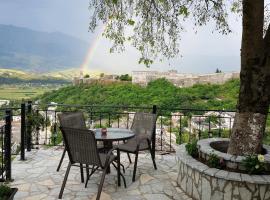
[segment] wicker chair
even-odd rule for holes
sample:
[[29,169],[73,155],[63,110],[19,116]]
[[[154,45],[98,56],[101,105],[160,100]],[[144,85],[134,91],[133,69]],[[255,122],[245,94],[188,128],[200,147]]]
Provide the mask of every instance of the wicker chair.
[[156,114],[145,113],[141,113],[139,112],[135,114],[131,129],[135,134],[135,137],[129,140],[125,143],[118,146],[119,150],[127,153],[130,161],[131,162],[130,158],[129,153],[135,154],[135,159],[132,182],[133,181],[134,183],[135,179],[137,166],[138,156],[139,151],[150,150],[151,156],[153,163],[155,169],[157,169],[154,156],[154,153],[151,146],[151,142],[153,134],[155,130],[155,126],[157,118]]
[[[120,176],[123,178],[125,187],[126,187],[126,183],[124,178],[120,171],[120,154],[118,150],[116,157],[112,152],[116,149],[111,149],[107,154],[101,153],[98,150],[94,132],[90,130],[69,128],[64,127],[60,127],[61,131],[62,131],[64,140],[69,158],[69,163],[65,175],[59,195],[59,199],[63,198],[62,197],[65,186],[69,173],[71,166],[79,166],[75,163],[84,164],[87,166],[92,165],[92,170],[90,174],[88,172],[85,187],[87,186],[87,183],[91,175],[98,169],[102,169],[103,173],[101,178],[96,199],[99,200],[101,193],[105,177],[108,168],[111,163],[116,167],[117,171],[118,183],[119,187],[121,185]],[[113,162],[117,162],[117,166],[113,163]]]
[[[82,112],[74,112],[68,113],[68,112],[66,113],[59,113],[58,115],[58,119],[61,127],[77,128],[80,129],[87,129],[86,126],[83,114]],[[66,149],[65,147],[61,157],[60,161],[57,168],[57,171],[59,171],[66,153]],[[81,174],[82,182],[84,182],[83,172],[81,167]]]

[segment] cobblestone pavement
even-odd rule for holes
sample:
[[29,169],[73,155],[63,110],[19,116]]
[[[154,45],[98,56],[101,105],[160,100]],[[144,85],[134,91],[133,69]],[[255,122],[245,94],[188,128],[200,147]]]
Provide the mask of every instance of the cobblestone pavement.
[[[106,200],[137,200],[141,199],[150,200],[169,200],[167,199],[184,200],[189,199],[177,185],[176,181],[177,177],[177,173],[176,158],[174,154],[160,155],[156,155],[157,170],[154,170],[150,156],[150,154],[146,153],[139,154],[136,181],[132,182],[132,178],[133,164],[129,164],[126,153],[121,153],[121,161],[126,168],[126,172],[124,175],[127,182],[127,188],[117,186],[116,170],[112,167],[111,169],[111,173],[106,175],[102,193],[101,199]],[[59,172],[55,172],[63,150],[55,147],[52,148],[34,150],[26,153],[27,161],[20,161],[18,156],[12,163],[12,178],[15,180],[10,184],[14,187],[17,187],[19,190],[15,196],[15,200],[20,199],[31,200],[46,199],[50,200],[57,199],[63,179],[68,162],[67,155]],[[101,172],[97,172],[90,178],[87,189],[85,188],[83,183],[80,182],[80,171],[78,167],[71,167],[71,169],[63,195],[63,199],[75,199],[82,200],[87,199],[94,200],[98,189],[98,185],[101,177]],[[135,160],[133,156],[131,160]]]

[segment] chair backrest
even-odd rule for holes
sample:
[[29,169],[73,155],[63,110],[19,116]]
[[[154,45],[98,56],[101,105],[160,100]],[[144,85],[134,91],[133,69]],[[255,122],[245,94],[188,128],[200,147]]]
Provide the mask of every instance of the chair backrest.
[[83,114],[82,112],[65,112],[63,113],[59,113],[58,116],[59,122],[61,127],[77,128],[80,129],[87,129],[86,126]]
[[85,129],[80,129],[64,127],[60,127],[61,131],[62,131],[64,140],[69,157],[71,163],[77,163],[86,164],[90,165],[101,166],[101,163],[98,151],[95,137],[95,133],[93,131]]
[[131,130],[135,133],[136,137],[140,138],[142,137],[146,137],[150,139],[152,138],[152,134],[153,134],[157,118],[157,116],[156,114],[148,113],[137,112],[135,114],[131,128]]

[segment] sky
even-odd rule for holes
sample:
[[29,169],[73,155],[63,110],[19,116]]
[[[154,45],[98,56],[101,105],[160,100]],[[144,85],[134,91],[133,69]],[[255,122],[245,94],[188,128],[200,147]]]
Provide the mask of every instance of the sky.
[[102,71],[110,73],[130,73],[137,70],[153,70],[166,71],[172,69],[178,70],[181,73],[200,73],[198,74],[213,73],[218,68],[223,71],[239,71],[240,67],[241,24],[241,19],[231,18],[230,22],[233,33],[226,36],[220,34],[216,32],[212,33],[213,25],[211,24],[205,27],[199,28],[197,34],[194,33],[193,27],[190,23],[185,26],[186,30],[182,35],[182,39],[180,43],[180,53],[178,57],[169,61],[157,62],[152,65],[149,69],[138,63],[140,55],[133,47],[127,46],[125,52],[121,53],[109,53],[109,49],[111,45],[110,41],[99,36],[102,29],[101,25],[94,33],[88,32],[88,26],[90,21],[89,0],[0,0],[0,24],[4,24],[24,27],[39,31],[52,32],[61,32],[78,38],[88,42],[91,54],[89,59],[88,69],[93,70]]

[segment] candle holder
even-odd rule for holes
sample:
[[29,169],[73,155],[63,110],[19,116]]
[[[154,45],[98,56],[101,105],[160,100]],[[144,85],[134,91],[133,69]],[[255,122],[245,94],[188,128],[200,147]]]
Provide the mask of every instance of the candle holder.
[[102,136],[106,136],[107,134],[107,128],[101,128],[101,132]]

